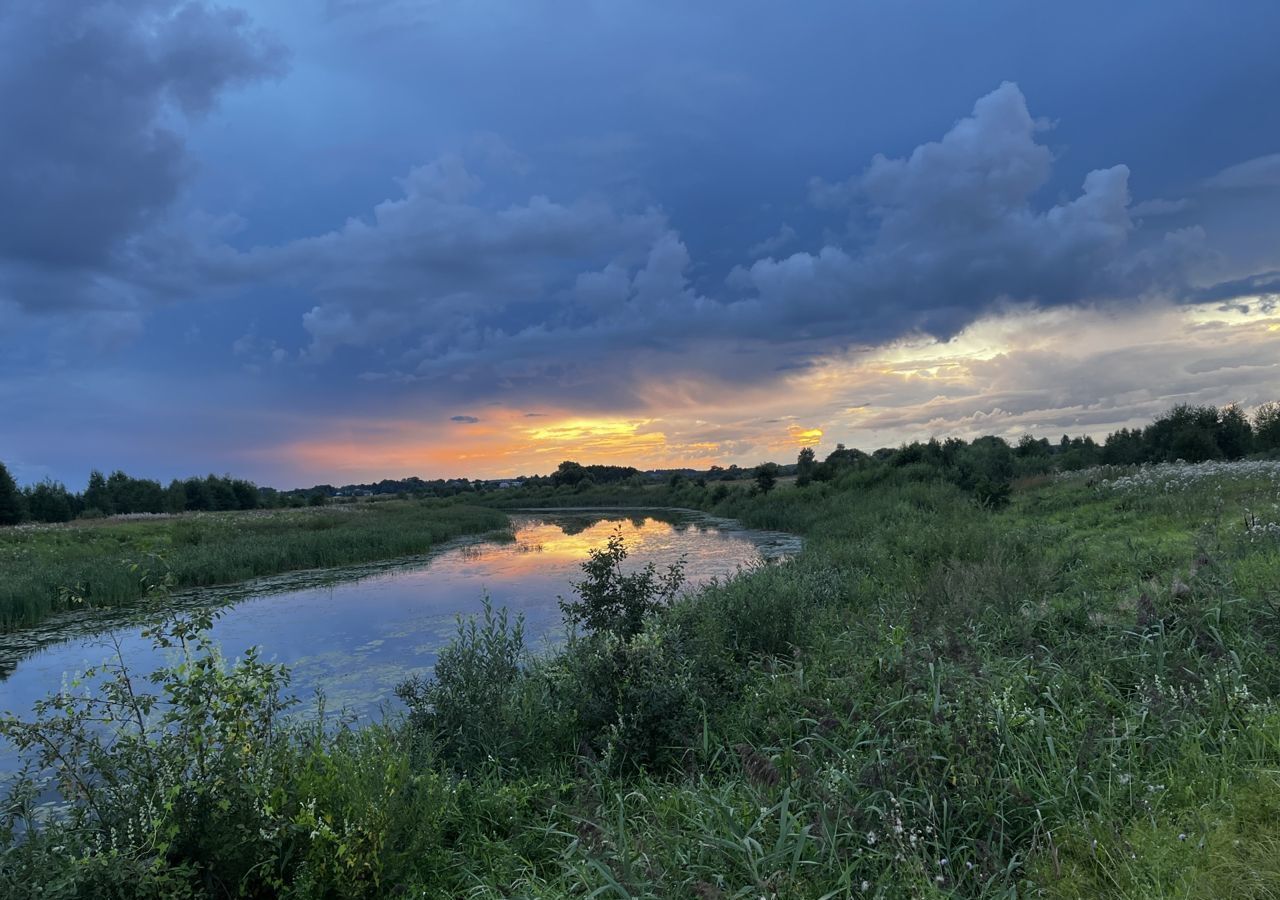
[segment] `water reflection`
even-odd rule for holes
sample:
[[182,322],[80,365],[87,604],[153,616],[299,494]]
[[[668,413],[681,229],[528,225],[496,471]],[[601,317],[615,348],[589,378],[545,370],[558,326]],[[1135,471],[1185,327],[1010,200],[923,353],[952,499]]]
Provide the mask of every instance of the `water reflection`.
[[[360,716],[374,715],[393,698],[393,687],[410,674],[426,672],[455,631],[456,615],[478,612],[483,597],[525,616],[528,639],[535,648],[555,643],[562,635],[557,597],[569,594],[590,549],[602,546],[615,529],[621,529],[631,555],[627,564],[638,567],[653,561],[659,568],[683,558],[689,582],[696,584],[798,549],[793,538],[748,530],[706,517],[652,513],[552,513],[513,514],[513,541],[460,542],[426,560],[391,566],[370,566],[262,580],[231,592],[240,596],[216,621],[213,632],[229,658],[259,644],[263,659],[291,666],[295,692],[303,698],[323,689],[331,708],[343,707]],[[111,641],[118,641],[134,671],[148,672],[166,661],[139,633],[145,622],[102,619],[105,628],[86,636],[86,621],[68,624],[64,642],[43,646],[25,658],[23,649],[0,650],[0,664],[12,666],[12,674],[0,683],[0,710],[27,711],[35,700],[59,688],[65,680],[112,655]],[[217,599],[208,592],[186,596],[184,604],[207,604]]]

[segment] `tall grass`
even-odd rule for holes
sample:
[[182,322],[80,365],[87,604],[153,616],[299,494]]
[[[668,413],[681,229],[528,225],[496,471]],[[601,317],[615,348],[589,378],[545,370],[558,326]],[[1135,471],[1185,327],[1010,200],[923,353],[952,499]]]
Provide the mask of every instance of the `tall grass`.
[[[909,474],[752,494],[660,489],[664,497],[808,535],[803,555],[678,599],[627,640],[580,634],[553,656],[494,666],[517,655],[519,630],[501,615],[461,634],[446,680],[412,720],[332,735],[279,734],[265,808],[241,808],[235,821],[258,846],[254,868],[240,855],[199,860],[156,852],[147,829],[196,833],[214,826],[158,811],[141,836],[108,845],[96,832],[41,831],[0,857],[0,887],[57,878],[86,892],[128,871],[137,881],[175,876],[199,895],[219,889],[296,896],[360,896],[749,898],[1101,896],[1280,896],[1280,706],[1280,541],[1250,533],[1243,513],[1277,501],[1268,478],[1222,478],[1188,493],[1118,492],[1087,477],[1033,486],[993,513],[950,485]],[[93,874],[111,847],[111,874]]]
[[501,529],[508,523],[505,514],[475,507],[398,501],[341,508],[196,514],[150,520],[101,520],[59,525],[0,529],[0,629],[11,630],[34,625],[55,612],[77,606],[108,607],[134,604],[163,570],[172,572],[177,587],[210,586],[296,570],[345,565],[422,553],[438,543],[457,536]]

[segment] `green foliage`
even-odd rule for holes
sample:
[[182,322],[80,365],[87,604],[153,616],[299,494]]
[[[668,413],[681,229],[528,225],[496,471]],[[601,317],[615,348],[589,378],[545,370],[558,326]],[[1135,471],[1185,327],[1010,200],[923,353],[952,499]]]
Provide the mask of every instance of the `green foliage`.
[[99,470],[92,470],[84,496],[84,507],[88,510],[93,510],[103,515],[110,515],[115,511],[112,497],[107,489],[105,476]]
[[[279,749],[288,676],[281,668],[260,662],[254,650],[228,666],[207,634],[209,616],[170,620],[150,634],[158,647],[178,652],[179,663],[142,679],[130,671],[124,659],[88,670],[80,680],[89,691],[68,690],[36,704],[32,719],[0,718],[0,735],[27,758],[28,768],[14,790],[0,830],[26,838],[8,850],[5,870],[28,868],[46,848],[49,833],[64,835],[72,849],[98,863],[102,847],[116,851],[127,875],[137,876],[160,896],[167,882],[200,879],[236,892],[256,883],[275,866],[272,805],[286,761]],[[40,773],[51,772],[59,795],[67,801],[64,819],[43,823],[36,804]],[[79,877],[85,881],[72,895],[90,893],[86,887],[103,882],[104,893],[124,892],[110,866],[90,865]],[[147,877],[167,862],[175,865],[166,878]]]
[[796,466],[797,486],[802,487],[807,486],[813,479],[816,466],[816,453],[812,447],[804,447],[799,451]]
[[582,567],[585,578],[573,586],[579,597],[575,600],[560,599],[560,607],[567,621],[582,626],[591,632],[610,635],[621,641],[629,640],[643,630],[645,620],[676,597],[684,581],[682,561],[669,566],[667,572],[660,575],[652,562],[634,572],[625,572],[623,564],[628,555],[620,529],[610,536],[605,547],[592,549]]
[[24,492],[29,516],[35,522],[55,523],[71,521],[77,509],[75,499],[61,483],[45,480],[29,488]]
[[15,482],[4,463],[0,462],[0,526],[17,524],[25,518],[26,512],[24,499]]
[[[145,793],[118,787],[119,816],[159,826],[115,830],[105,843],[94,815],[38,820],[0,855],[0,893],[38,882],[70,896],[196,896],[751,897],[1278,896],[1280,660],[1280,543],[1258,518],[1275,504],[1276,474],[1267,464],[1209,465],[1176,482],[1095,472],[1021,485],[995,513],[957,482],[1043,457],[997,444],[925,443],[890,451],[882,461],[849,453],[808,486],[758,493],[741,484],[586,487],[572,499],[675,498],[758,526],[790,528],[808,536],[802,555],[625,615],[607,589],[624,570],[610,545],[595,553],[603,622],[544,658],[526,656],[519,624],[494,611],[463,627],[430,681],[408,692],[408,719],[355,729],[275,722],[269,744],[250,728],[261,763],[244,761],[245,784],[205,816],[199,800],[129,812]],[[254,710],[270,692],[209,677],[202,694]],[[237,716],[217,703],[170,728],[217,737]],[[172,766],[191,773],[201,743],[186,741]],[[155,834],[201,835],[159,852]],[[1068,438],[1050,456],[1093,450]]]
[[605,465],[592,465],[584,466],[574,461],[565,460],[549,478],[550,484],[555,487],[575,487],[591,484],[613,484],[626,481],[637,476],[639,471],[632,467],[625,467]]
[[778,466],[774,463],[768,462],[758,465],[754,471],[754,477],[757,489],[761,494],[766,494],[774,488],[777,482],[778,470]]
[[397,686],[397,694],[409,707],[411,727],[430,734],[442,757],[464,771],[478,769],[486,762],[510,763],[528,749],[526,742],[517,738],[525,719],[522,708],[523,683],[521,665],[524,657],[523,620],[520,616],[512,623],[505,608],[495,613],[486,596],[481,625],[473,618],[459,619],[457,636],[440,654],[430,680],[415,676]]
[[405,501],[363,505],[358,509],[280,511],[269,513],[208,513],[183,518],[130,522],[109,521],[72,523],[66,526],[0,531],[0,628],[7,630],[33,625],[52,613],[73,605],[122,606],[137,602],[148,588],[140,574],[153,567],[155,555],[162,555],[179,588],[224,584],[275,573],[357,563],[424,553],[440,542],[461,535],[492,531],[506,525],[506,517],[497,511],[457,505],[444,506]]
[[1256,411],[1253,426],[1257,448],[1263,450],[1275,450],[1280,449],[1280,403],[1275,402],[1263,403]]

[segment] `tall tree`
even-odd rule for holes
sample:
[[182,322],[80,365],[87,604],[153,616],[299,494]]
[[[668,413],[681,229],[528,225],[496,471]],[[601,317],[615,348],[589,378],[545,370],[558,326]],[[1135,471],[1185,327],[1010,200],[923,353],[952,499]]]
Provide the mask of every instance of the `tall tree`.
[[797,485],[802,487],[810,483],[813,477],[815,466],[815,452],[812,447],[804,447],[799,452],[797,460]]
[[769,462],[760,464],[755,470],[755,479],[758,490],[762,493],[767,493],[773,489],[776,484],[777,479],[778,467],[776,463]]
[[1280,403],[1274,402],[1263,403],[1256,411],[1253,425],[1256,445],[1259,450],[1271,450],[1280,449]]
[[99,513],[109,515],[114,512],[105,476],[98,470],[93,470],[90,475],[84,498],[86,510],[95,510]]
[[40,522],[65,522],[74,518],[74,506],[72,498],[63,484],[47,479],[25,490],[28,516],[33,520]]
[[1254,439],[1253,429],[1247,417],[1237,405],[1233,404],[1221,409],[1215,431],[1215,440],[1224,457],[1228,459],[1240,459],[1252,451]]
[[25,502],[6,466],[0,461],[0,525],[12,525],[17,524],[25,518]]

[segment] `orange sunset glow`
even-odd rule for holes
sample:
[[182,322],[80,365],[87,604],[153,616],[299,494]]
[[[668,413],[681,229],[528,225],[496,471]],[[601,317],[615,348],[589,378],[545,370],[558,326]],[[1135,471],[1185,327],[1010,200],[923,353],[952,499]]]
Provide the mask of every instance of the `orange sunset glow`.
[[530,415],[518,409],[492,405],[459,421],[425,422],[406,418],[350,419],[327,423],[323,434],[254,450],[256,457],[329,481],[400,477],[510,477],[551,472],[565,458],[588,464],[633,465],[641,469],[704,468],[713,464],[751,466],[765,459],[791,461],[802,446],[829,452],[837,443],[874,448],[941,434],[999,433],[1012,438],[1030,431],[1098,434],[1146,418],[1161,402],[1150,389],[1116,385],[1126,402],[1102,414],[1088,400],[1073,401],[1066,388],[1072,379],[1106,370],[1121,381],[1128,376],[1107,360],[1126,359],[1137,377],[1164,370],[1172,380],[1186,358],[1222,359],[1234,374],[1270,390],[1280,386],[1273,336],[1280,327],[1280,311],[1256,297],[1229,311],[1210,304],[1177,307],[1147,306],[1132,310],[1012,310],[977,321],[948,341],[919,337],[822,357],[774,385],[735,390],[719,382],[649,377],[639,391],[649,405],[630,414],[606,416],[561,409]]

